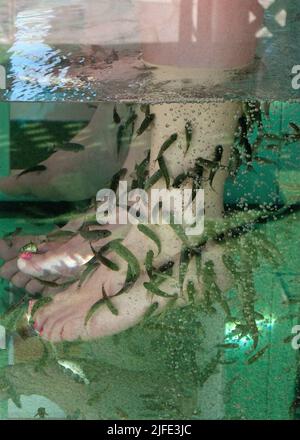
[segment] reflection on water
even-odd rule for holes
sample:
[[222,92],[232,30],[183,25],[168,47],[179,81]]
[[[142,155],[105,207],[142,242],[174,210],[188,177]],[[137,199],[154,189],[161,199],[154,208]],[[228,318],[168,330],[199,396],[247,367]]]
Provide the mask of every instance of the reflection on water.
[[[201,72],[168,72],[167,77],[163,72],[150,70],[139,60],[142,52],[148,53],[151,33],[143,31],[143,21],[137,12],[140,1],[126,0],[120,4],[103,1],[88,0],[83,4],[73,0],[71,2],[41,1],[22,2],[22,1],[7,2],[14,5],[9,11],[7,9],[0,19],[3,28],[10,26],[10,47],[1,47],[2,58],[9,57],[9,91],[1,97],[6,100],[72,100],[81,101],[85,99],[105,100],[174,101],[190,101],[211,98],[233,98],[257,96],[262,99],[280,99],[299,98],[298,94],[291,86],[291,70],[294,65],[299,64],[299,6],[298,2],[287,0],[283,3],[278,0],[265,13],[265,23],[269,33],[259,38],[258,57],[254,66],[230,77],[228,81],[205,85],[201,79]],[[278,13],[283,10],[287,12],[287,22],[283,27],[276,19]],[[175,20],[169,28],[160,22],[160,27],[172,29],[176,37],[179,31],[175,26],[182,26]],[[181,30],[182,37],[178,45],[185,43],[186,34]],[[186,51],[177,49],[179,57],[184,55]],[[159,37],[155,30],[153,37],[155,43]],[[176,41],[172,35],[167,41]]]
[[[12,101],[24,101],[37,100],[43,96],[45,88],[51,87],[53,93],[56,89],[53,85],[53,81],[57,74],[58,81],[62,82],[67,73],[67,68],[62,68],[58,69],[62,61],[59,50],[55,50],[44,42],[51,31],[51,21],[55,17],[53,8],[47,10],[27,10],[17,13],[15,21],[15,29],[14,42],[12,46],[8,51],[10,58],[10,72],[8,78],[12,80],[11,86],[12,90],[10,97]],[[59,72],[55,74],[55,70]]]

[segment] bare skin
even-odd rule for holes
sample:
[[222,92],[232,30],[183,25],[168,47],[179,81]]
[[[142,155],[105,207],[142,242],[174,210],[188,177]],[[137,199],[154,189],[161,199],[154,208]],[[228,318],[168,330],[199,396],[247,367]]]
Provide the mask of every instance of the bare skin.
[[[109,168],[111,164],[120,159],[106,156],[108,150],[112,156],[116,150],[116,124],[112,123],[113,107],[111,104],[109,108],[99,106],[88,126],[77,135],[71,142],[83,144],[86,150],[76,153],[58,151],[43,163],[48,169],[43,173],[29,173],[19,177],[13,175],[0,181],[0,190],[14,196],[29,194],[43,200],[73,200],[94,197],[99,189],[99,171],[96,167],[103,169],[103,164],[99,160],[107,159]],[[25,288],[30,293],[34,294],[46,291],[45,286],[32,278],[39,278],[49,280],[55,279],[58,283],[66,277],[76,275],[93,256],[89,241],[78,234],[70,239],[62,238],[49,242],[46,236],[32,236],[16,237],[11,244],[4,240],[0,240],[0,257],[6,261],[0,270],[0,276],[10,281],[17,287]],[[141,136],[133,140],[124,164],[120,163],[127,172],[123,179],[130,181],[135,164],[141,161],[145,158],[147,146],[147,131]],[[87,191],[82,189],[78,192],[76,187],[63,184],[59,193],[55,191],[60,185],[60,180],[67,178],[65,166],[70,167],[72,184],[76,181],[73,170],[80,170],[80,180],[91,183]],[[83,223],[84,214],[82,218],[72,220],[63,227],[62,231],[72,231],[76,233]],[[113,232],[112,237],[124,236],[127,230],[126,226],[108,225],[104,228]],[[19,249],[30,242],[36,243],[38,250],[38,254],[28,253],[20,256]],[[120,117],[128,115],[123,105],[118,110]],[[144,115],[140,112],[136,122],[137,126],[142,122]],[[103,239],[93,244],[97,246],[104,245],[107,240]],[[104,142],[107,151],[101,153]],[[94,168],[84,166],[89,163],[93,164]],[[113,174],[112,170],[107,185]]]
[[[119,312],[117,318],[102,306],[85,326],[85,319],[88,311],[102,296],[102,285],[107,295],[113,297],[123,286],[126,278],[127,264],[119,257],[113,254],[107,257],[119,265],[120,270],[116,273],[102,265],[79,289],[76,283],[54,297],[52,303],[38,311],[35,316],[35,326],[45,339],[52,341],[69,340],[80,338],[88,339],[115,333],[134,325],[139,321],[153,300],[144,288],[142,283],[148,280],[144,273],[128,293],[120,295],[114,299]],[[178,140],[164,155],[170,176],[174,178],[181,173],[190,170],[198,156],[213,161],[216,145],[222,144],[224,150],[222,165],[227,165],[231,145],[240,108],[239,104],[223,104],[155,106],[151,110],[155,112],[156,117],[151,136],[150,174],[153,174],[158,168],[157,156],[161,145],[171,135],[168,123],[171,114],[175,122],[174,129],[178,131]],[[58,282],[82,267],[93,255],[88,241],[77,236],[63,243],[43,243],[39,248],[42,253],[28,258],[20,258],[16,260],[16,247],[10,250],[11,260],[3,266],[2,271],[7,279],[12,279],[20,286],[25,286],[35,293],[43,287],[37,280],[29,280],[28,277],[54,277]],[[222,216],[223,187],[226,177],[226,171],[222,168],[217,172],[212,186],[208,181],[209,173],[205,171],[204,178],[204,186],[206,198],[206,218],[218,218]],[[162,253],[155,261],[156,267],[172,259],[178,272],[178,261],[182,243],[168,225],[159,225],[154,228],[161,241]],[[156,245],[138,231],[136,226],[132,226],[123,243],[136,257],[142,265],[145,260],[146,252],[151,249],[156,253]],[[189,120],[193,124],[193,138],[188,152],[186,152],[185,125]],[[128,169],[133,169],[137,157],[136,150],[127,159]],[[75,223],[64,227],[76,230],[80,225]],[[175,284],[168,282],[165,288],[178,289]],[[166,304],[166,300],[158,298],[160,309]],[[163,188],[165,184],[162,179],[155,185],[159,188]],[[217,259],[217,253],[213,252],[212,260]],[[45,294],[51,294],[48,289],[44,290]],[[145,150],[141,150],[144,158]]]
[[[143,283],[148,278],[142,275],[129,292],[116,297],[113,301],[119,312],[118,316],[113,315],[110,311],[102,306],[93,316],[85,326],[85,319],[90,307],[101,298],[103,285],[108,296],[114,296],[124,285],[128,265],[118,257],[113,254],[107,256],[119,265],[120,269],[117,273],[101,266],[86,283],[78,289],[75,284],[64,292],[57,295],[52,303],[38,311],[34,317],[36,324],[36,329],[42,333],[43,338],[55,342],[63,340],[88,339],[116,333],[134,325],[140,320],[151,303],[151,297],[143,287]],[[237,119],[240,109],[239,104],[214,105],[213,109],[205,104],[202,108],[197,105],[189,110],[200,109],[206,116],[195,122],[195,139],[188,154],[185,153],[184,131],[179,132],[178,145],[166,153],[166,161],[172,177],[176,177],[179,171],[187,171],[200,155],[211,160],[215,149],[215,145],[221,144],[224,148],[224,160],[228,162],[228,157]],[[182,246],[180,240],[169,227],[160,225],[156,227],[156,231],[160,237],[162,245],[162,254],[154,263],[158,265],[170,257],[174,260],[178,271],[178,255]],[[207,218],[219,218],[222,214],[222,199],[223,187],[226,176],[226,172],[220,171],[216,177],[213,190],[208,182],[204,186],[207,193],[206,214]],[[137,258],[141,262],[145,261],[145,256],[149,248],[155,250],[155,245],[148,239],[140,236],[137,228],[133,226],[123,243]],[[156,169],[156,159],[159,147],[165,139],[156,140],[154,135],[153,146],[151,151],[152,161],[152,172]],[[180,126],[184,126],[185,115],[182,106],[174,107],[181,114],[179,120]],[[169,282],[164,287],[176,292],[176,286]],[[155,298],[162,309],[166,303],[165,299]],[[219,263],[217,255],[214,251],[211,259]],[[213,146],[209,145],[206,140],[215,138]],[[207,125],[212,116],[211,111],[214,116],[214,123]],[[162,105],[157,111],[166,112]],[[162,133],[159,129],[153,133]],[[220,130],[223,125],[224,131]],[[202,146],[197,145],[198,141]]]
[[[35,200],[56,201],[75,201],[88,199],[95,196],[101,186],[109,183],[112,175],[117,172],[126,159],[126,151],[118,157],[115,146],[118,127],[113,121],[113,104],[108,107],[99,105],[89,124],[74,137],[70,142],[82,145],[85,149],[79,152],[59,150],[53,154],[47,159],[39,164],[47,168],[43,171],[20,174],[23,170],[13,170],[9,177],[0,179],[0,191],[14,197],[26,195]],[[123,105],[119,107],[120,116],[126,118],[129,112]],[[99,169],[103,170],[100,175]]]

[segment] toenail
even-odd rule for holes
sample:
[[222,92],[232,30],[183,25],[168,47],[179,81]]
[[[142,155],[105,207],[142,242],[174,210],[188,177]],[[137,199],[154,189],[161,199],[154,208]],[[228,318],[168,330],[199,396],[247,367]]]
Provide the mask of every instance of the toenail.
[[22,259],[26,260],[30,260],[32,258],[33,254],[32,252],[24,252],[22,253],[21,253],[19,257]]
[[35,330],[36,330],[38,326],[37,322],[34,322],[33,326]]

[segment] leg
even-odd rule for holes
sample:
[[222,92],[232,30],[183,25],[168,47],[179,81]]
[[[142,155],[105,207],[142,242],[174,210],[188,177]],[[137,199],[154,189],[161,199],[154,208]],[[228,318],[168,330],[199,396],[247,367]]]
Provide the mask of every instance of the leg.
[[[120,313],[115,317],[103,307],[99,309],[88,325],[85,325],[85,319],[89,310],[102,296],[101,286],[105,285],[105,290],[108,295],[112,296],[119,292],[125,281],[127,269],[127,263],[113,253],[108,257],[115,262],[120,268],[119,272],[114,272],[104,266],[100,267],[87,282],[79,289],[75,286],[71,286],[67,291],[57,296],[51,304],[36,313],[36,326],[46,339],[57,341],[62,339],[93,338],[117,332],[136,324],[141,318],[151,303],[157,301],[160,308],[164,307],[166,300],[158,298],[152,299],[143,286],[145,275],[133,286],[129,294],[122,294],[113,300]],[[236,123],[240,110],[240,105],[232,103],[223,104],[199,104],[183,106],[162,106],[157,108],[156,123],[152,135],[152,141],[150,169],[152,173],[156,171],[157,163],[156,158],[161,145],[170,134],[170,130],[165,123],[172,113],[175,120],[178,133],[178,141],[165,153],[165,158],[171,177],[175,177],[179,174],[187,171],[193,166],[196,159],[201,157],[212,161],[216,145],[222,145],[224,152],[221,165],[226,166],[228,162],[230,147],[233,141]],[[171,259],[175,262],[175,272],[179,270],[179,256],[182,246],[181,241],[169,225],[158,225],[152,227],[161,241],[162,253],[153,261],[156,267]],[[210,183],[205,181],[209,175],[207,170],[204,174],[204,189],[206,193],[206,217],[212,219],[221,218],[223,210],[223,188],[226,176],[226,172],[222,168],[218,172],[214,181],[212,190]],[[147,253],[151,249],[156,255],[156,245],[140,233],[136,226],[132,226],[123,243],[136,257],[142,266]],[[221,258],[214,246],[208,245],[203,254],[204,260],[212,259],[215,263],[218,277],[224,286],[226,280],[224,267],[221,263]],[[185,154],[186,143],[184,125],[189,120],[194,121],[194,133],[189,152]],[[169,282],[162,284],[165,289],[170,289],[174,292],[178,292],[178,284]],[[157,184],[163,188],[162,181]]]

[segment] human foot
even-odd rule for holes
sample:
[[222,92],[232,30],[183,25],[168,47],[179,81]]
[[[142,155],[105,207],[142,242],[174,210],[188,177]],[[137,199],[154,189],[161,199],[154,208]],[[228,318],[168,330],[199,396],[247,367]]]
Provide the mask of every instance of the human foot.
[[[118,124],[113,121],[114,104],[107,104],[98,106],[89,124],[64,146],[54,148],[53,154],[35,168],[27,170],[13,170],[9,177],[0,179],[0,191],[13,197],[26,196],[45,201],[75,201],[88,199],[94,197],[99,189],[109,183],[113,175],[121,169],[128,154],[131,136],[123,135],[122,148],[119,152],[118,143],[118,134],[122,121],[127,121],[131,114],[128,110],[128,106],[122,105],[118,106],[118,116],[121,122]],[[134,143],[141,148],[134,149],[139,153],[144,151],[143,137],[139,137]],[[137,118],[136,123],[140,124]]]
[[[71,338],[74,327],[78,325],[82,326],[91,307],[106,295],[111,297],[120,292],[128,280],[129,266],[131,267],[131,271],[136,271],[136,278],[141,269],[141,262],[145,261],[147,251],[150,251],[156,256],[157,250],[156,244],[142,233],[134,225],[132,228],[121,244],[119,240],[116,245],[116,240],[110,240],[110,252],[105,256],[110,263],[109,265],[101,264],[101,267],[94,266],[94,273],[84,282],[79,282],[72,285],[65,291],[57,295],[49,305],[38,311],[35,317],[35,323],[36,329],[44,335],[48,339],[54,340],[67,339]],[[172,239],[174,244],[173,248],[174,256],[180,247],[175,246],[176,240],[176,235],[171,228],[162,226],[157,228],[159,240],[166,239]],[[161,265],[171,256],[162,251],[156,259],[156,264]]]
[[[103,298],[104,291],[107,296],[112,296],[123,288],[126,277],[126,269],[123,262],[122,267],[118,266],[119,270],[117,273],[102,265],[100,267],[96,265],[92,274],[83,282],[74,283],[66,290],[56,295],[48,306],[39,309],[33,317],[35,322],[34,326],[43,338],[56,342],[63,340],[72,340],[77,338],[77,328],[84,326],[85,319],[89,311],[93,305]],[[29,309],[30,314],[35,302],[31,302]],[[110,254],[108,257],[114,264],[117,264]]]
[[[88,281],[79,288],[72,286],[63,293],[56,296],[52,303],[38,311],[35,316],[36,326],[46,339],[57,341],[64,339],[75,339],[79,337],[95,337],[121,330],[135,324],[140,319],[142,311],[149,303],[147,294],[139,278],[136,283],[130,290],[131,297],[126,294],[121,294],[112,299],[113,303],[125,310],[124,315],[119,320],[119,314],[115,317],[110,316],[102,329],[100,321],[96,321],[95,328],[92,323],[85,326],[86,316],[94,305],[103,305],[103,293],[111,297],[117,294],[124,284],[126,277],[126,264],[119,259],[115,259],[115,255],[109,255],[111,259],[123,268],[118,272],[114,272],[103,266],[98,269]],[[189,170],[195,165],[195,161],[200,158],[209,163],[215,153],[216,145],[222,145],[223,152],[222,169],[228,163],[231,145],[233,141],[237,118],[240,111],[240,104],[227,103],[218,105],[205,105],[171,106],[177,117],[176,121],[177,141],[165,152],[164,156],[168,170],[172,179]],[[164,140],[168,139],[170,135],[169,120],[169,106],[156,106],[154,112],[156,116],[152,132],[151,143],[150,176],[157,172],[158,162],[157,158]],[[214,179],[214,189],[208,180],[210,173],[204,169],[204,188],[206,192],[205,208],[208,218],[222,218],[223,206],[223,191],[226,174],[220,169]],[[182,241],[170,226],[161,224],[151,227],[160,242],[161,253],[155,260],[155,264],[159,265],[178,258],[182,249]],[[143,236],[135,225],[121,244],[134,255],[139,267],[145,262],[146,257],[150,251],[157,256],[157,244],[148,237]],[[186,125],[188,121],[192,124],[193,132],[190,148],[186,149]],[[169,280],[166,287],[175,288]],[[158,185],[164,188],[164,183],[160,181]],[[199,118],[194,117],[198,112]],[[100,316],[105,312],[99,311]],[[145,279],[141,274],[141,280]]]
[[[155,286],[149,279],[149,275],[142,271],[137,281],[125,292],[117,294],[122,288],[126,279],[127,267],[124,263],[118,272],[113,272],[104,266],[99,267],[90,278],[79,288],[75,285],[70,286],[65,292],[57,294],[49,305],[38,310],[34,316],[35,328],[43,338],[52,342],[59,342],[65,340],[72,341],[80,338],[86,340],[116,334],[133,326],[152,313],[160,313],[169,302],[179,307],[184,305],[191,301],[191,297],[187,293],[191,284],[193,285],[194,297],[193,301],[197,302],[203,299],[204,285],[204,271],[200,277],[197,274],[195,257],[191,259],[182,282],[180,282],[180,255],[175,255],[171,264],[161,265],[159,272],[161,277],[160,282]],[[226,270],[222,261],[222,253],[218,244],[208,244],[202,252],[202,263],[204,267],[207,263],[212,267],[215,278],[215,282],[225,290],[230,287],[231,280],[225,276]],[[110,254],[109,259],[115,262],[119,259]],[[169,268],[165,273],[162,267]],[[30,307],[31,312],[34,303]]]

